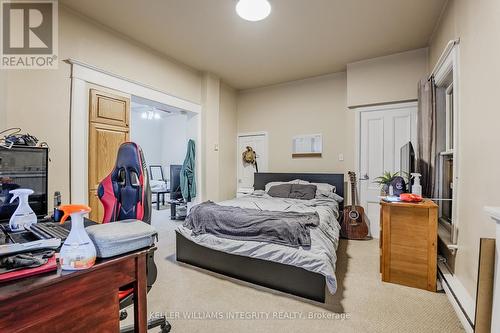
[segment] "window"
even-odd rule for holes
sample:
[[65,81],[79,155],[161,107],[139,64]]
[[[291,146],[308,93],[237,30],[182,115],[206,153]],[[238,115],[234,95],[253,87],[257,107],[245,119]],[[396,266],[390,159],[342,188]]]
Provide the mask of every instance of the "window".
[[454,103],[453,82],[446,88],[445,95],[445,101],[446,123],[446,151],[451,152],[453,151],[454,145],[453,137],[454,133]]
[[448,253],[441,253],[447,260],[448,265],[452,272],[454,269],[454,256],[457,245],[459,220],[457,207],[458,197],[458,177],[459,161],[458,157],[459,133],[458,121],[459,117],[459,87],[458,56],[459,48],[458,41],[449,43],[433,72],[436,89],[436,102],[437,140],[438,163],[437,168],[439,200],[437,201],[439,205],[439,238],[447,245]]

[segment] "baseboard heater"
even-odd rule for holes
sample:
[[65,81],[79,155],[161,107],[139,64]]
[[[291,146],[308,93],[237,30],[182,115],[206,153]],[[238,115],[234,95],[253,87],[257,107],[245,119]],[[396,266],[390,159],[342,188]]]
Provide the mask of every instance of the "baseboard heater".
[[495,239],[489,238],[480,238],[480,246],[478,268],[476,294],[476,299],[472,298],[464,287],[456,277],[448,271],[448,267],[442,260],[438,265],[438,272],[440,281],[466,332],[484,333],[497,332],[497,329],[492,330],[492,320],[493,316],[492,312],[493,304],[494,282],[495,256]]
[[444,265],[444,263],[438,263],[438,276],[442,286],[447,296],[463,326],[466,332],[470,333],[474,332],[474,319],[469,315],[469,311],[466,310],[467,305],[462,303],[461,299],[457,295],[449,279],[452,275]]

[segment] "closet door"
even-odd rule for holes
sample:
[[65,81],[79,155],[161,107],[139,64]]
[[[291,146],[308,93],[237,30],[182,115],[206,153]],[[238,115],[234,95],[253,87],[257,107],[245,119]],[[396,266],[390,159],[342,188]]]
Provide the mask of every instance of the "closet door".
[[237,192],[248,189],[253,189],[254,181],[254,174],[256,170],[255,166],[243,162],[242,155],[248,145],[250,147],[256,152],[256,158],[259,172],[266,172],[268,169],[268,147],[267,134],[238,134],[237,171],[238,182],[237,187]]
[[103,208],[97,196],[97,189],[100,181],[110,173],[114,166],[118,149],[121,144],[129,140],[130,98],[121,96],[117,94],[113,94],[92,89],[90,93],[89,142],[88,148],[89,164],[88,182],[89,204],[92,209],[90,215],[90,219],[101,222],[104,214]]
[[378,110],[372,111],[360,111],[360,137],[359,158],[360,164],[359,187],[359,197],[361,204],[365,209],[366,216],[370,227],[371,235],[375,238],[379,238],[380,186],[374,182],[375,178],[382,175],[386,171],[395,172],[400,170],[400,148],[410,140],[415,148],[416,106],[397,107],[389,105],[386,109],[382,106]]

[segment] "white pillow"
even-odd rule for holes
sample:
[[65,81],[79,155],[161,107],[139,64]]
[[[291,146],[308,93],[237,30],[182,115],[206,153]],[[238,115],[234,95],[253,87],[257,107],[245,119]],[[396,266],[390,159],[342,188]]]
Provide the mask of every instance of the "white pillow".
[[339,203],[343,202],[344,199],[336,193],[332,192],[327,193],[325,192],[318,194],[318,192],[316,192],[316,198],[328,198],[333,199]]
[[288,183],[299,184],[303,184],[301,185],[308,184],[309,184],[309,182],[304,180],[298,179],[291,181]]
[[252,195],[257,196],[263,196],[267,193],[263,190],[254,190],[252,193]]
[[317,192],[325,193],[336,192],[336,190],[335,186],[332,185],[327,183],[309,183],[312,185],[316,185],[317,189]]

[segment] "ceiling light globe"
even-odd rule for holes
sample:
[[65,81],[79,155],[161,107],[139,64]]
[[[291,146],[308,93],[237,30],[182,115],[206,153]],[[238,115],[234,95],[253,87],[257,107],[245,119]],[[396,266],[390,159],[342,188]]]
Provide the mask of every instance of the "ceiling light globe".
[[244,19],[248,21],[259,21],[264,19],[269,15],[271,11],[271,7],[270,3],[266,0],[239,0],[236,6],[236,11],[239,16]]

